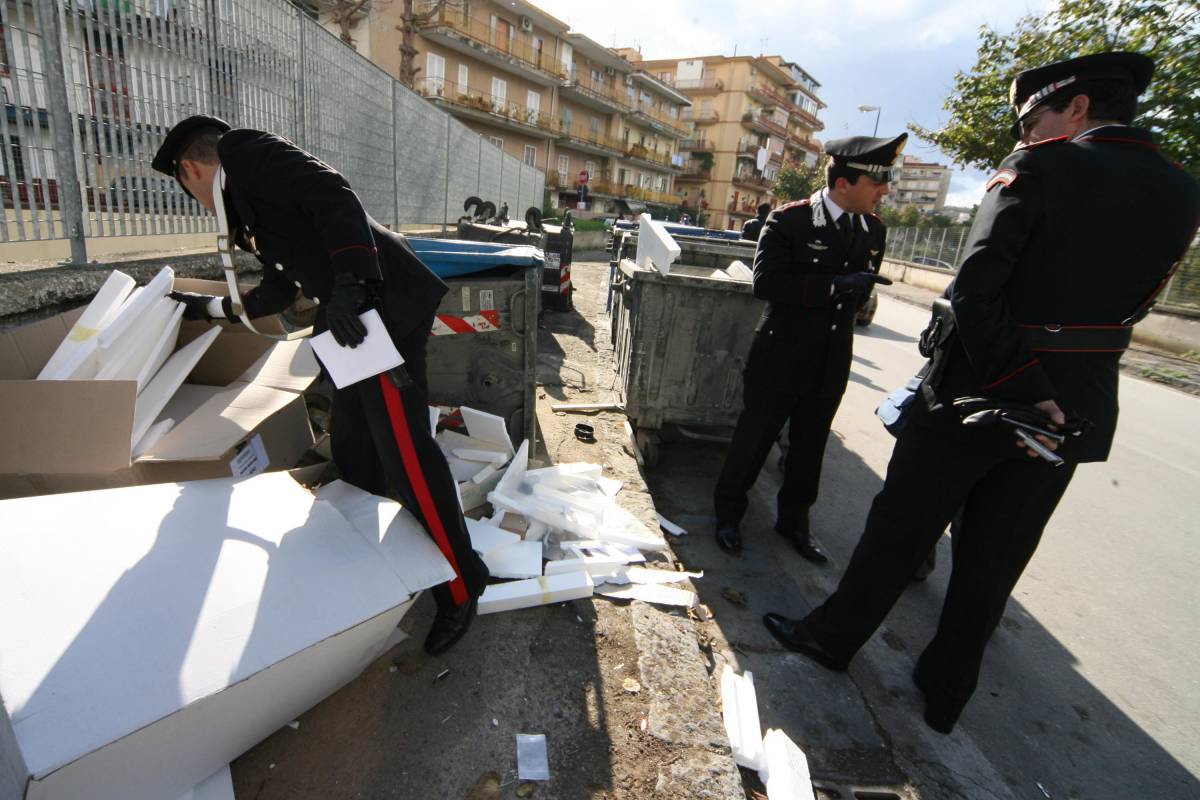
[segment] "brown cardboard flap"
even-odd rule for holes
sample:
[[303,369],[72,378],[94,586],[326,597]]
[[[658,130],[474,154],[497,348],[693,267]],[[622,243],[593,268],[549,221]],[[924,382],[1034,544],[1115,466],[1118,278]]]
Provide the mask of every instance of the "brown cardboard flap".
[[[0,419],[6,420],[5,441],[0,450],[0,473],[74,473],[105,472],[128,467],[136,390],[135,381],[48,381],[0,380]],[[69,469],[64,469],[64,453],[70,453]]]
[[139,461],[173,461],[215,459],[220,457],[271,416],[297,398],[296,393],[254,384],[238,384],[227,389],[217,391],[192,414],[181,421],[149,450]]
[[60,314],[0,335],[0,378],[11,380],[34,379],[65,338],[73,323]]

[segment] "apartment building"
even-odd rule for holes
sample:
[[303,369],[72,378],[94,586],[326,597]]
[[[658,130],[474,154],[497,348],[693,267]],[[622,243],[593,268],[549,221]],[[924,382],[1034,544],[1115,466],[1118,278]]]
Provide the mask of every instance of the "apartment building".
[[678,143],[687,131],[681,119],[690,102],[686,96],[638,69],[626,59],[524,0],[465,0],[453,3],[413,0],[411,14],[406,14],[404,2],[367,3],[353,17],[341,18],[337,7],[353,4],[310,1],[321,23],[378,65],[508,153],[545,172],[550,205],[575,208],[586,199],[586,210],[602,214],[642,210],[647,203],[662,209],[680,205],[673,178],[681,171]]
[[760,202],[775,202],[771,187],[784,161],[815,162],[822,150],[813,135],[824,128],[817,114],[824,106],[817,94],[819,84],[800,67],[777,56],[706,56],[694,58],[645,61],[636,65],[691,99],[692,107],[683,114],[689,132],[680,145],[682,172],[675,178],[685,208],[704,216],[705,225],[735,228],[754,215]]
[[927,215],[941,213],[945,207],[951,180],[951,167],[944,165],[925,161],[913,156],[904,156],[899,178],[894,181],[889,193],[883,200],[884,205],[899,208],[914,206]]

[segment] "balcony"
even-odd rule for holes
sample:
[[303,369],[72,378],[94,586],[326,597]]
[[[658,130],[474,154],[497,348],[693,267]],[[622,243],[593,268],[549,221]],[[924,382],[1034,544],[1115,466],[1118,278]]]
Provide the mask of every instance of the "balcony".
[[602,130],[595,130],[580,123],[569,123],[564,120],[559,120],[555,125],[555,130],[559,138],[566,141],[566,146],[588,153],[603,156],[618,156],[624,154],[624,144],[610,136]]
[[727,206],[727,210],[730,214],[749,217],[753,217],[757,215],[757,202],[746,203],[744,202],[740,203],[735,199]]
[[641,145],[637,144],[629,145],[625,152],[626,158],[633,160],[642,162],[653,167],[675,171],[678,171],[680,168],[672,164],[669,155],[663,154],[656,151],[652,151]]
[[771,187],[771,182],[760,175],[755,174],[756,170],[740,170],[734,174],[732,181],[733,184],[761,190]]
[[683,109],[680,116],[681,121],[686,122],[693,122],[697,124],[707,124],[719,122],[720,118],[718,111],[710,109],[696,109],[694,107]]
[[489,20],[473,17],[458,9],[433,0],[420,0],[416,3],[417,27],[423,36],[467,55],[545,86],[559,85],[567,76],[562,65],[554,59],[553,55],[533,48],[529,42],[518,41],[512,28],[507,33],[492,26]]
[[675,178],[676,183],[689,183],[708,182],[712,177],[711,170],[704,170],[699,164],[694,164],[686,167]]
[[552,119],[536,110],[456,83],[434,78],[424,78],[416,80],[414,90],[454,116],[517,131],[536,138],[549,139],[556,135]]
[[678,118],[673,119],[667,114],[645,103],[639,101],[630,113],[636,119],[641,121],[653,129],[661,133],[678,138],[687,134],[688,130],[684,122]]
[[672,206],[676,206],[680,205],[682,198],[678,195],[671,194],[650,189],[633,186],[624,186],[626,198],[641,200],[647,202]]
[[679,146],[679,150],[695,153],[711,153],[715,151],[715,145],[711,141],[701,138],[688,138],[680,141]]
[[565,98],[608,113],[618,112],[627,113],[632,110],[623,91],[619,91],[616,87],[600,81],[594,81],[591,76],[573,71],[571,76],[561,86],[560,93]]
[[791,115],[801,121],[808,127],[815,131],[820,131],[824,130],[824,123],[814,114],[798,106],[789,104],[788,110]]
[[743,139],[738,141],[736,152],[737,156],[756,158],[758,151],[762,146],[759,142]]
[[742,115],[741,121],[743,125],[753,131],[760,133],[770,133],[785,139],[788,135],[786,125],[781,124],[769,115],[763,114],[754,115],[751,111]]
[[698,79],[677,80],[672,84],[676,89],[690,95],[709,94],[715,94],[724,90],[724,83],[718,79],[711,77],[705,77]]

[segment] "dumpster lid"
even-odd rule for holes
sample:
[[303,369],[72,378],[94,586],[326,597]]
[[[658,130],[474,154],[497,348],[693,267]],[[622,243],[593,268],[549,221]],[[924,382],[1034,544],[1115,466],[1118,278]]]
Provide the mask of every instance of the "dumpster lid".
[[625,213],[631,213],[640,215],[646,211],[646,204],[635,201],[629,201],[622,199],[617,199],[616,201],[619,208]]
[[444,278],[480,272],[499,267],[533,267],[540,268],[544,266],[543,252],[538,248],[527,245],[493,244],[479,242],[409,237],[408,241],[424,263],[440,277]]

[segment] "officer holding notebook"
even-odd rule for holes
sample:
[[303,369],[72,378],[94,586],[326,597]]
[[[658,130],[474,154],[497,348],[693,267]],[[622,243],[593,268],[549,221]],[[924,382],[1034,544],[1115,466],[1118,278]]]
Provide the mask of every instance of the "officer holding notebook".
[[403,367],[336,390],[331,429],[332,455],[345,480],[367,491],[396,499],[420,521],[456,572],[457,578],[433,590],[438,612],[424,646],[431,655],[446,651],[466,632],[488,577],[487,567],[471,548],[454,481],[444,457],[430,430],[424,353],[437,306],[448,288],[419,258],[401,235],[391,232],[369,217],[343,175],[287,140],[266,132],[232,128],[214,116],[192,116],[178,123],[167,135],[153,161],[153,169],[176,178],[185,191],[222,221],[221,247],[236,246],[255,255],[264,266],[261,284],[243,295],[239,309],[232,299],[182,293],[171,295],[186,304],[186,318],[248,321],[285,310],[301,292],[319,305],[315,330],[329,330],[339,345],[352,348],[362,343],[367,332],[358,315],[375,307],[404,361]]

